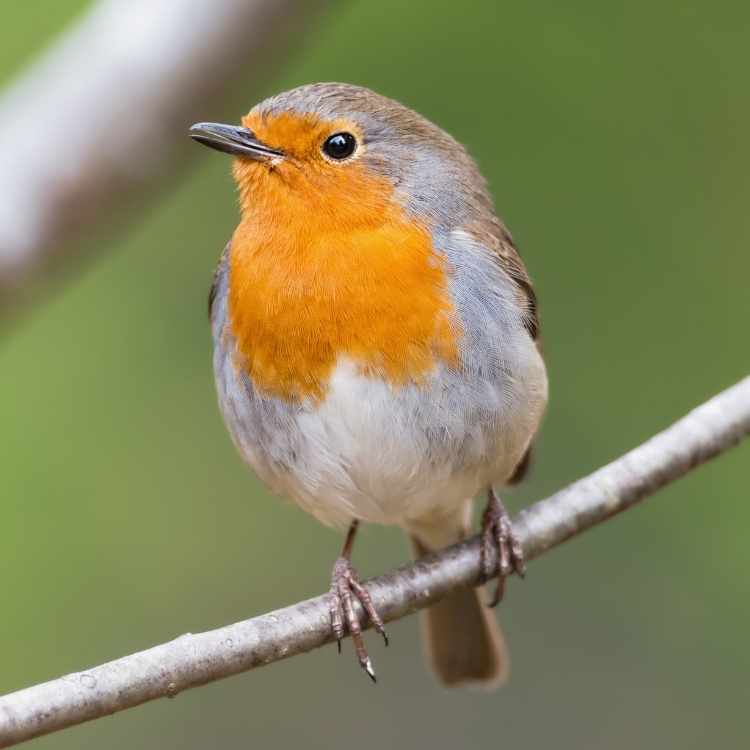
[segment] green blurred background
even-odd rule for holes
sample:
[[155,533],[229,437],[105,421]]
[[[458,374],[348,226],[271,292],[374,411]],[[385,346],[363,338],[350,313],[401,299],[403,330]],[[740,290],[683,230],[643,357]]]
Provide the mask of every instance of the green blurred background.
[[[369,85],[422,111],[467,144],[483,169],[537,284],[552,399],[531,479],[509,499],[515,508],[543,496],[630,448],[748,371],[750,100],[748,96],[750,5],[738,2],[526,3],[387,2],[338,2],[281,72],[263,83],[264,95],[305,82],[338,79]],[[236,456],[215,407],[205,300],[213,265],[237,218],[228,161],[206,150],[197,167],[98,261],[17,325],[0,347],[2,442],[0,692],[6,692],[192,632],[227,624],[323,591],[341,539],[295,509],[270,497]],[[509,687],[496,694],[444,691],[422,667],[416,617],[391,625],[391,649],[368,636],[380,681],[375,688],[360,673],[347,642],[343,658],[326,649],[36,741],[48,748],[411,747],[634,748],[740,746],[747,739],[749,596],[750,449],[743,446],[615,520],[533,563],[526,583],[513,582],[500,614],[512,647],[514,675]],[[5,83],[88,4],[79,0],[5,3],[0,39],[0,82]],[[395,529],[366,528],[354,553],[362,574],[374,575],[406,560],[408,547]],[[42,127],[54,138],[54,112]],[[248,89],[258,71],[246,70]]]

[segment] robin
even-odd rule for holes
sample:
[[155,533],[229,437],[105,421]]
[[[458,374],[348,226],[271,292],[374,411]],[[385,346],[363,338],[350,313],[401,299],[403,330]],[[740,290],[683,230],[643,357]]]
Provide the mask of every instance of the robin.
[[[383,622],[351,562],[352,546],[359,522],[397,525],[410,536],[417,557],[459,541],[469,533],[473,497],[482,492],[489,498],[482,519],[482,579],[500,574],[492,605],[501,599],[506,575],[525,572],[522,551],[497,490],[521,476],[547,400],[547,373],[539,350],[537,309],[533,286],[508,230],[496,215],[485,181],[467,151],[443,130],[405,106],[365,88],[341,83],[318,83],[283,92],[255,106],[238,126],[212,123],[194,124],[189,133],[196,141],[234,156],[233,172],[239,191],[241,219],[218,263],[209,299],[219,404],[231,436],[245,460],[274,492],[288,497],[321,522],[349,531],[330,580],[331,626],[338,642],[348,629],[361,666],[374,681],[375,675],[353,604],[355,597],[387,644]],[[494,687],[508,674],[508,660],[500,630],[474,588],[457,590],[425,612],[428,652],[437,675],[446,684],[479,683]]]

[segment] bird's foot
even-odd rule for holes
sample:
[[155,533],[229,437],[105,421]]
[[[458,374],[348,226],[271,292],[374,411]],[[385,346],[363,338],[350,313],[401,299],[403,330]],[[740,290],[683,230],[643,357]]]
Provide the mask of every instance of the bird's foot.
[[508,513],[503,504],[491,488],[488,493],[488,502],[483,514],[481,524],[480,565],[481,581],[488,581],[496,572],[499,576],[495,593],[488,605],[494,608],[504,596],[506,577],[515,572],[522,578],[525,574],[525,565],[523,551],[520,541],[514,530]]
[[382,619],[374,606],[371,596],[360,580],[348,557],[344,555],[337,559],[333,568],[330,592],[330,612],[332,629],[337,641],[339,654],[341,651],[341,642],[347,629],[351,636],[359,663],[372,681],[376,682],[375,673],[363,639],[361,624],[355,610],[354,599],[358,600],[375,629],[383,638],[386,646],[389,642]]

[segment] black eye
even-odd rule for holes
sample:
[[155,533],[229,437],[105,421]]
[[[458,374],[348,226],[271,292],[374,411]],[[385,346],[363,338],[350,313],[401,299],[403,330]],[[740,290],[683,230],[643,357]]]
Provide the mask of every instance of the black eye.
[[347,158],[353,154],[357,144],[355,137],[351,134],[347,132],[341,132],[330,136],[323,144],[323,150],[326,155],[333,159],[340,160]]

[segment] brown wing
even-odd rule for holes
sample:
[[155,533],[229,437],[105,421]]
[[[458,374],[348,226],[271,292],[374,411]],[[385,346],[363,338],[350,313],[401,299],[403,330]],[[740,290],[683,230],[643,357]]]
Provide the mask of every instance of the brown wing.
[[527,271],[514,245],[502,243],[497,251],[502,265],[510,277],[517,285],[524,311],[524,326],[533,340],[539,343],[539,321],[537,297]]
[[500,266],[516,285],[519,304],[523,312],[524,326],[533,340],[540,345],[540,331],[539,318],[536,294],[525,266],[508,230],[499,219],[492,215],[484,220],[475,224],[467,229],[477,241],[495,253]]
[[213,305],[216,297],[218,287],[219,273],[224,264],[229,252],[231,244],[230,240],[226,245],[215,268],[208,297],[208,316],[211,321]]

